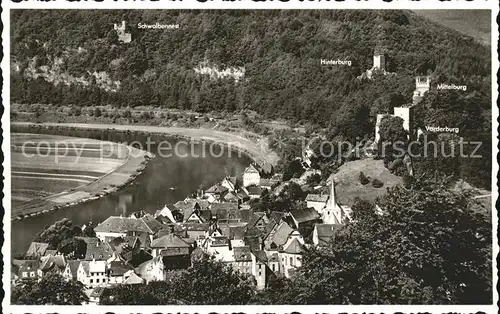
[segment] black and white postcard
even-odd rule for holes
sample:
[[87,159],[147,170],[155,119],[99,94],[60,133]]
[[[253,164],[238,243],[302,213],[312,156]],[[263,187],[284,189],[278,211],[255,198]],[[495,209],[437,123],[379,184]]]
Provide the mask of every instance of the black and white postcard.
[[497,172],[498,134],[497,81],[498,5],[487,1],[404,1],[300,2],[204,1],[165,2],[135,1],[71,2],[7,1],[3,13],[3,170],[4,180],[3,305],[7,313],[92,312],[133,313],[497,313]]

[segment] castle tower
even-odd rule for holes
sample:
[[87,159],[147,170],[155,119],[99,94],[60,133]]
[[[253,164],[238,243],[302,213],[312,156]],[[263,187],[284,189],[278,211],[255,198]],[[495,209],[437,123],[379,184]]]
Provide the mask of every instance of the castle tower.
[[414,137],[414,127],[413,125],[414,111],[412,106],[404,106],[400,107],[394,107],[394,115],[403,119],[403,127],[408,133],[411,141]]
[[431,82],[430,76],[418,76],[415,78],[416,84],[416,88],[413,95],[413,103],[414,105],[419,103],[423,98],[424,94],[430,89],[430,80]]
[[415,78],[416,84],[416,91],[417,91],[422,95],[430,89],[430,85],[431,77],[429,76],[418,76]]
[[114,29],[117,33],[119,42],[128,43],[132,42],[131,41],[131,34],[126,32],[126,22],[123,20],[121,23],[121,25],[119,25],[115,23],[114,25]]
[[384,54],[380,53],[374,53],[373,60],[373,70],[376,69],[383,71],[385,71],[385,58]]

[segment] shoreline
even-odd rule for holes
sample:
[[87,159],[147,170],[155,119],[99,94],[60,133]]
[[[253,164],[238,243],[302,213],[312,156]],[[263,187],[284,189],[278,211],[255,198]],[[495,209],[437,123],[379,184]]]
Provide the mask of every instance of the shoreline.
[[[154,154],[126,145],[114,143],[126,147],[128,151],[127,158],[116,168],[93,181],[75,188],[38,199],[35,199],[33,203],[25,205],[22,212],[18,213],[12,213],[11,221],[19,221],[51,212],[64,209],[75,205],[85,203],[102,198],[123,188],[132,182],[143,173],[150,159],[154,158]],[[59,204],[55,200],[59,198],[66,198],[68,202]]]
[[86,123],[48,123],[18,122],[11,122],[11,126],[37,127],[46,127],[91,130],[103,130],[129,132],[141,132],[145,134],[167,136],[179,139],[188,139],[194,142],[200,142],[215,143],[223,146],[243,153],[264,169],[276,165],[279,159],[278,155],[267,147],[267,142],[258,143],[238,135],[231,133],[201,128],[165,127],[141,125],[134,125],[104,124],[94,123],[90,124]]
[[[164,127],[137,125],[80,124],[64,123],[42,123],[20,122],[11,122],[11,126],[30,127],[43,127],[56,130],[66,129],[85,130],[101,130],[125,132],[136,132],[151,135],[157,135],[164,136],[175,139],[185,139],[195,143],[215,143],[224,147],[245,155],[264,169],[271,169],[277,162],[279,158],[275,152],[268,149],[266,143],[260,145],[250,140],[234,134],[208,129],[196,129],[173,127]],[[11,218],[12,221],[18,221],[47,213],[53,211],[67,208],[76,205],[92,201],[115,192],[131,183],[139,176],[143,173],[149,160],[155,156],[155,154],[126,145],[129,150],[129,156],[125,162],[113,171],[94,181],[85,186],[78,187],[72,191],[67,191],[50,196],[45,199],[50,207],[46,208],[38,208],[38,210],[24,214],[16,214],[16,216]],[[99,185],[101,180],[105,180],[117,173],[120,168],[127,167],[132,150],[134,151],[135,161],[139,160],[136,156],[140,155],[141,163],[134,168],[135,171],[120,183],[109,183],[97,191],[91,189]],[[54,203],[49,203],[51,198],[60,197],[65,195],[69,195],[83,190],[91,190],[94,194],[74,198],[72,202],[69,202],[63,205],[54,205]],[[30,206],[35,207],[36,203]]]

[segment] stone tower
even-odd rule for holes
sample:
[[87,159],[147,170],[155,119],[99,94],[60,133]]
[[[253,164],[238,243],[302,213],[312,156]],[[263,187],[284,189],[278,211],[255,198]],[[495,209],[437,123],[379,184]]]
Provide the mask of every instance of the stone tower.
[[410,105],[411,106],[394,107],[394,116],[399,117],[403,119],[403,128],[408,132],[410,140],[414,138],[414,129],[413,125],[414,111],[412,106]]
[[385,57],[383,53],[374,53],[373,60],[373,70],[377,69],[383,71],[385,71]]
[[430,76],[418,76],[415,78],[416,84],[416,88],[413,95],[413,103],[414,105],[419,103],[422,99],[424,95],[430,88],[430,80],[431,82]]

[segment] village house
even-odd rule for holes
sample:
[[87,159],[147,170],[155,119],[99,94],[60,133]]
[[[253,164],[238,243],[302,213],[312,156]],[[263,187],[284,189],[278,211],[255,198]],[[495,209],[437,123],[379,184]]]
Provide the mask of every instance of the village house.
[[161,222],[163,224],[175,223],[177,220],[175,216],[174,217],[174,213],[178,213],[179,211],[175,206],[174,204],[167,204],[161,209],[156,211],[154,215],[154,218]]
[[202,209],[198,207],[193,208],[185,210],[184,213],[184,217],[183,222],[188,223],[207,223],[210,221],[211,217],[211,211],[207,209]]
[[[175,226],[174,233],[178,235],[182,235],[181,238],[185,241],[185,237],[193,240],[196,244],[196,246],[200,246],[204,241],[206,237],[206,233],[208,232],[209,228],[209,223],[189,223],[185,223]],[[176,229],[180,230],[182,232],[175,232]]]
[[257,228],[259,231],[264,232],[266,231],[266,227],[271,223],[271,219],[267,216],[265,212],[253,212],[252,216],[248,223],[248,226]]
[[233,254],[230,247],[230,242],[227,236],[211,236],[206,238],[204,243],[201,248],[208,254],[214,256],[215,259],[219,261],[231,261],[233,258]]
[[[150,215],[145,216],[140,218],[124,217],[111,216],[94,228],[97,238],[104,242],[108,242],[113,239],[118,237],[147,235],[152,240],[154,235],[162,228],[161,222],[159,222]],[[141,242],[144,243],[141,238]]]
[[341,226],[340,224],[316,224],[314,228],[313,233],[312,239],[313,243],[316,247],[325,246],[327,245],[332,241],[334,236]]
[[233,221],[240,221],[240,217],[238,205],[239,204],[227,202],[225,203],[213,203],[210,208],[212,215],[212,219],[216,219],[218,223]]
[[233,192],[237,191],[237,178],[235,177],[226,177],[222,180],[221,185],[222,186],[228,189],[229,192]]
[[246,187],[254,185],[254,186],[258,186],[260,183],[260,174],[258,170],[253,166],[255,165],[249,165],[245,170],[243,174],[243,186]]
[[182,222],[186,220],[195,210],[199,213],[208,209],[210,205],[209,201],[205,199],[199,199],[187,198],[183,200],[176,202],[174,206],[176,210],[173,214],[177,222]]
[[281,250],[279,250],[280,271],[284,276],[288,278],[292,277],[296,269],[302,265],[302,260],[303,248],[305,244],[304,240],[300,233],[295,229],[289,236],[286,241]]
[[144,279],[143,279],[133,272],[132,272],[128,278],[127,277],[123,283],[124,284],[128,285],[133,284],[140,284],[144,283]]
[[46,274],[50,272],[53,273],[61,274],[63,273],[66,266],[66,261],[64,255],[59,255],[51,256],[53,255],[49,255],[47,256],[41,257],[40,262],[41,262],[37,272],[38,277],[42,277]]
[[91,288],[99,286],[105,286],[107,283],[106,265],[106,261],[81,261],[77,273],[77,280],[79,281],[87,287]]
[[307,226],[311,226],[311,231],[314,224],[322,222],[320,214],[313,208],[305,208],[303,209],[299,209],[289,212],[286,216],[291,218],[293,222],[295,228],[300,229],[298,228],[303,228]]
[[47,243],[36,242],[32,242],[25,255],[26,258],[31,259],[38,259],[43,256],[44,256],[46,251],[47,251],[49,244]]
[[267,265],[270,270],[274,273],[277,274],[279,273],[280,265],[280,260],[278,252],[271,252],[269,255],[265,250],[267,259]]
[[80,261],[78,260],[69,260],[68,262],[67,260],[66,266],[63,272],[62,276],[67,280],[77,280],[78,269],[80,264]]
[[109,243],[105,242],[101,242],[98,238],[92,238],[95,240],[87,242],[87,247],[85,256],[84,260],[88,261],[95,260],[101,260],[106,261],[113,257],[113,250]]
[[320,194],[308,194],[305,199],[307,207],[309,208],[313,208],[319,213],[321,213],[325,207],[326,207],[329,196],[325,194],[326,195]]
[[220,184],[216,184],[208,189],[203,193],[203,196],[211,203],[218,201],[227,193],[229,192],[228,188],[225,187]]
[[126,263],[122,261],[113,261],[108,264],[108,265],[106,269],[107,281],[108,284],[120,284],[124,282],[130,275],[132,272],[133,274],[133,268]]
[[153,257],[162,257],[163,261],[164,269],[178,269],[187,268],[190,263],[190,256],[191,246],[178,236],[174,234],[168,234],[154,240],[151,244],[152,254]]
[[257,290],[261,290],[265,289],[268,276],[267,269],[267,257],[265,252],[261,250],[252,251],[251,255],[252,259],[252,273],[256,281],[256,286]]
[[265,250],[270,252],[273,251],[277,251],[278,248],[286,243],[288,236],[292,233],[294,229],[287,223],[282,221],[272,229],[264,240]]
[[280,181],[279,180],[271,179],[267,179],[261,178],[259,181],[259,186],[262,190],[263,189],[270,191],[275,187],[279,185]]
[[135,273],[148,283],[152,281],[161,281],[165,280],[165,269],[162,256],[157,256],[152,259],[141,264],[135,268]]
[[95,287],[94,289],[90,290],[90,293],[88,294],[89,300],[89,304],[99,304],[101,300],[101,297],[106,288],[104,287]]
[[261,187],[255,186],[249,186],[247,189],[249,198],[252,199],[259,199],[263,190]]
[[141,247],[140,245],[141,243],[139,237],[133,236],[128,236],[122,237],[115,238],[109,242],[109,246],[110,246],[114,254],[121,259],[127,262],[131,261],[139,255]]
[[18,275],[19,279],[21,280],[30,279],[34,279],[38,277],[37,271],[41,263],[37,260],[26,260],[19,266]]
[[252,260],[250,248],[246,246],[236,247],[232,249],[232,255],[229,260],[225,261],[233,266],[233,268],[243,274],[252,275]]

